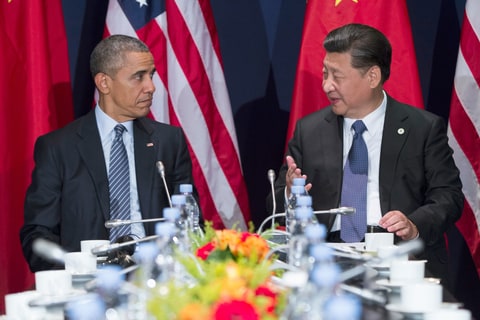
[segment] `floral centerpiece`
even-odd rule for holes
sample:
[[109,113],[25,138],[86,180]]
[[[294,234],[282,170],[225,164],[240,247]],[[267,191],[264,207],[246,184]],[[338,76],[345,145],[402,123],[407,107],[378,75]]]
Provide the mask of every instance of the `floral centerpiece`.
[[267,242],[257,234],[235,230],[214,230],[211,225],[207,224],[204,238],[197,238],[192,242],[197,244],[193,250],[195,257],[178,257],[187,272],[196,280],[196,284],[192,286],[185,286],[174,282],[168,283],[168,289],[153,295],[148,307],[150,312],[158,319],[167,319],[194,320],[198,319],[233,320],[278,319],[285,305],[286,295],[271,282],[272,273],[271,268],[273,261],[268,257],[269,247]]

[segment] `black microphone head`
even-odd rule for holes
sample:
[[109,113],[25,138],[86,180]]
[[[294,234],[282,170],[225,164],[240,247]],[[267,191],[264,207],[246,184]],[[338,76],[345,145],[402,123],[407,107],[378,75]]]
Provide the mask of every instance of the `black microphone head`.
[[[130,244],[132,245],[127,245],[123,247],[119,248],[119,249],[109,253],[109,258],[110,256],[111,255],[116,255],[119,253],[129,255],[133,255],[133,252],[134,254],[136,248],[136,244]],[[119,237],[112,243],[117,243],[119,244],[135,240],[132,236],[128,235],[124,235]]]

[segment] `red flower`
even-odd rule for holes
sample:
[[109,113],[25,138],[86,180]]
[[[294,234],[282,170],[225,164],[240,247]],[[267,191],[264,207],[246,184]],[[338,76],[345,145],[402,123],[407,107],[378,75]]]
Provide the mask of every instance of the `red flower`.
[[214,320],[256,320],[260,319],[258,314],[254,307],[249,303],[245,301],[239,300],[232,300],[232,301],[221,303],[216,306],[214,312]]
[[205,260],[207,259],[211,252],[215,250],[216,247],[214,243],[212,242],[210,242],[208,243],[202,247],[198,248],[196,254],[200,259]]
[[272,315],[275,311],[275,307],[277,303],[277,294],[268,287],[266,286],[259,286],[255,291],[255,295],[258,296],[263,296],[269,298],[269,302],[266,306],[266,311]]

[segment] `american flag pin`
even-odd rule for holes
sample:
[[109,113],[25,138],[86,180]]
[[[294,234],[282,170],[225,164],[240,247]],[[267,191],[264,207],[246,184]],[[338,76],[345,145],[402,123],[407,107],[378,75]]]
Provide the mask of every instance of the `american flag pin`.
[[148,147],[152,147],[155,145],[151,142],[150,142],[145,145]]

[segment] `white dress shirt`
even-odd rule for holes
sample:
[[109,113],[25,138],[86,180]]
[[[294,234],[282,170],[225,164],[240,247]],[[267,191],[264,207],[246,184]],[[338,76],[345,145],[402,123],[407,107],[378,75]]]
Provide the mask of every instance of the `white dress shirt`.
[[[121,123],[127,129],[123,136],[123,141],[126,148],[128,158],[130,177],[130,204],[131,220],[138,220],[142,219],[139,202],[136,177],[134,151],[133,120]],[[96,118],[102,144],[107,172],[107,176],[109,173],[109,166],[111,146],[115,136],[114,128],[118,123],[101,110],[97,103],[95,110]],[[140,238],[145,238],[145,230],[142,223],[131,224],[131,233]]]
[[[379,173],[381,146],[387,99],[385,92],[383,92],[383,100],[379,107],[362,119],[367,129],[363,132],[362,136],[366,144],[368,151],[368,171],[367,194],[367,225],[377,225],[382,216],[381,211],[379,195]],[[354,131],[352,125],[357,119],[344,118],[343,129],[343,165],[345,166],[353,140]],[[341,216],[338,214],[331,231],[340,230],[341,222]]]

